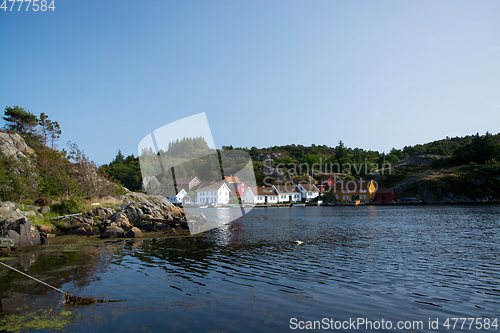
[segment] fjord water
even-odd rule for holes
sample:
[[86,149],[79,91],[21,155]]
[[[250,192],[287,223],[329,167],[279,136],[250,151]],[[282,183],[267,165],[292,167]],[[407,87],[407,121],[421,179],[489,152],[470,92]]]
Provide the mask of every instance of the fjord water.
[[[78,267],[72,268],[75,273],[58,281],[55,273],[63,268],[52,266],[44,275],[63,289],[78,295],[121,299],[125,302],[99,304],[71,309],[75,319],[66,330],[82,332],[153,331],[170,332],[276,332],[292,331],[290,321],[320,321],[324,318],[346,321],[362,318],[372,321],[390,320],[395,331],[397,321],[422,321],[425,328],[401,330],[424,332],[449,331],[441,325],[446,319],[455,317],[500,319],[500,206],[496,205],[444,206],[386,206],[259,208],[231,223],[209,232],[203,237],[145,240],[137,242],[108,243],[103,250],[89,254],[97,264],[79,267],[87,272],[78,274]],[[439,318],[439,329],[429,329],[428,323]],[[226,216],[233,213],[230,208],[217,211]],[[48,291],[36,297],[49,297],[53,292]]]

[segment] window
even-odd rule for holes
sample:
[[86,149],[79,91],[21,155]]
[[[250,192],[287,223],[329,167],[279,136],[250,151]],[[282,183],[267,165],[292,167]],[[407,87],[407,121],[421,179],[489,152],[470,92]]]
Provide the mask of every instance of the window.
[[367,199],[367,195],[364,195],[364,199]]
[[346,193],[346,190],[343,190],[343,193]]
[[346,196],[344,194],[343,199],[344,200],[346,200]]

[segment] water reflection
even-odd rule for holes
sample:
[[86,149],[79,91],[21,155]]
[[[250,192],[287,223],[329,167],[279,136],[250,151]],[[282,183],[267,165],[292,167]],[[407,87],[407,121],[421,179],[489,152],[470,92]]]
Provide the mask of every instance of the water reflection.
[[[80,286],[82,293],[103,294],[111,298],[126,298],[127,314],[105,305],[99,308],[113,319],[100,326],[85,320],[86,329],[97,331],[106,329],[115,331],[126,323],[137,329],[143,328],[147,316],[150,330],[171,329],[200,331],[221,330],[236,327],[235,331],[287,331],[289,317],[301,316],[312,320],[331,317],[341,320],[356,317],[378,320],[382,318],[410,320],[467,316],[492,318],[500,316],[500,290],[498,286],[500,247],[498,240],[500,235],[499,206],[410,207],[383,206],[377,207],[333,207],[259,208],[230,223],[224,224],[200,237],[157,239],[109,244],[105,252],[90,254],[91,259],[80,261],[70,260],[60,254],[52,254],[51,265],[44,264],[56,285],[74,288]],[[217,218],[231,217],[231,209],[219,211]],[[42,272],[35,269],[39,259],[28,269],[41,277]],[[230,322],[222,322],[219,318],[232,318]],[[14,288],[10,277],[0,282],[8,282]],[[303,241],[303,245],[296,245],[295,240]]]

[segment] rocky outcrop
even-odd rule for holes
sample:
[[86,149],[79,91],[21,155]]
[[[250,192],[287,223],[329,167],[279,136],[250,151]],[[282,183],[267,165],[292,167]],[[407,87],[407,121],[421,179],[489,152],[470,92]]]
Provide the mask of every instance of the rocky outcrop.
[[142,237],[142,230],[178,230],[189,229],[182,209],[171,204],[166,198],[159,196],[153,196],[140,193],[129,192],[125,195],[109,198],[108,201],[120,204],[117,208],[98,207],[92,210],[77,216],[71,215],[57,221],[57,230],[50,226],[34,226],[27,216],[35,216],[41,211],[48,212],[42,207],[31,206],[23,207],[29,211],[22,211],[16,207],[16,203],[8,202],[0,202],[0,220],[1,236],[8,237],[14,240],[16,247],[32,246],[42,243],[46,243],[48,238],[53,237],[55,233],[86,236],[100,234],[100,238],[115,238],[122,237],[137,238]]
[[416,155],[402,160],[395,163],[391,165],[391,168],[398,168],[415,167],[424,165],[431,164],[435,161],[441,159],[446,159],[450,158],[450,156],[446,156],[427,154],[422,154],[420,155]]
[[14,132],[10,132],[0,131],[0,155],[11,158],[17,161],[23,161],[27,160],[27,156],[33,152],[32,149],[27,146],[23,138],[18,134]]

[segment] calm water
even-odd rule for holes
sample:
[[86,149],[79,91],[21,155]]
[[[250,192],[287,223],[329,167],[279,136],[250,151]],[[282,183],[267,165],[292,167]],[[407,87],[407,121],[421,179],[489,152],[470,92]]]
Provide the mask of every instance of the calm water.
[[[73,321],[65,330],[80,332],[154,331],[191,332],[291,332],[291,318],[301,321],[320,321],[324,318],[335,321],[347,321],[362,318],[372,321],[392,321],[392,331],[419,332],[453,331],[442,326],[446,319],[455,317],[500,319],[500,206],[365,206],[361,207],[307,207],[255,209],[248,215],[199,238],[150,240],[94,245],[72,251],[56,251],[28,258],[28,262],[10,261],[11,265],[24,266],[28,272],[76,295],[123,299],[125,302],[100,304],[71,309]],[[59,295],[2,269],[0,295],[3,299],[4,313],[12,313],[14,307],[24,302],[53,309],[64,308],[58,303]],[[396,329],[397,321],[422,321],[424,328]],[[439,320],[437,329],[429,329],[429,320]],[[462,331],[480,331],[469,328],[469,320]],[[487,330],[500,333],[500,327]],[[303,245],[296,245],[295,240],[303,241]],[[220,214],[231,214],[230,208]]]

